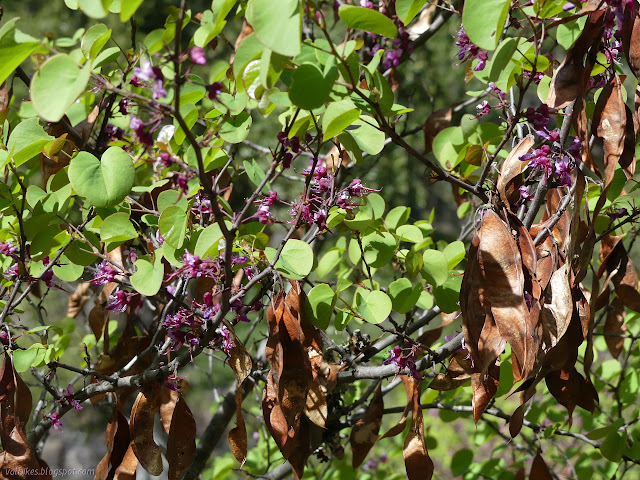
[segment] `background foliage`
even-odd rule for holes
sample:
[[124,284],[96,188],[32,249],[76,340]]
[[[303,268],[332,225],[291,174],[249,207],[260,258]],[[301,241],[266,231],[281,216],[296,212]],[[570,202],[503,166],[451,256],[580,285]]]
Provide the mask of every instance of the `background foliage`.
[[636,162],[640,25],[636,1],[497,0],[316,2],[249,0],[135,2],[67,0],[49,5],[27,1],[4,6],[0,36],[3,181],[0,185],[1,330],[4,355],[0,381],[0,476],[25,479],[26,469],[63,467],[47,447],[74,431],[107,439],[94,462],[95,478],[132,478],[149,474],[178,478],[402,478],[634,478],[640,459],[638,429],[638,277],[632,260],[636,235]]

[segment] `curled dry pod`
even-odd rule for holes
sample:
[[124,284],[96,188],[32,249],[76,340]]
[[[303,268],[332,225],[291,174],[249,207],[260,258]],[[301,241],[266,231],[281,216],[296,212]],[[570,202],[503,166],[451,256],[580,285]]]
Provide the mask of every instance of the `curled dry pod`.
[[155,383],[151,383],[144,386],[138,395],[132,409],[131,418],[130,429],[133,445],[133,450],[141,465],[152,475],[159,475],[163,472],[162,457],[162,450],[155,442],[153,436],[154,418],[160,407],[160,401],[159,388]]

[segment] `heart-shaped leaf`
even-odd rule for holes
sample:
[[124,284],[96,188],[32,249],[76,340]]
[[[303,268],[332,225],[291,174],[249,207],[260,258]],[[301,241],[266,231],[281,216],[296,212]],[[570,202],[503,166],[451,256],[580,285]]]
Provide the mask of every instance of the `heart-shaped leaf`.
[[101,161],[88,152],[80,152],[71,162],[69,169],[69,179],[76,193],[90,202],[93,206],[102,207],[117,205],[130,193],[134,183],[135,171],[132,160],[126,152],[118,147],[110,147],[103,155]]
[[61,54],[50,58],[35,74],[31,83],[31,99],[34,108],[41,118],[47,121],[56,122],[60,120],[71,106],[84,91],[91,74],[91,66],[90,62],[83,69],[78,69],[77,63],[70,55]]

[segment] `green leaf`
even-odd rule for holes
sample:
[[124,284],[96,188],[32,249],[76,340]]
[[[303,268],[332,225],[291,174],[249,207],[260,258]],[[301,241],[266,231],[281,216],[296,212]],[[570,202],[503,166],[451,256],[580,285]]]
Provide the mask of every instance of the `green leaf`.
[[405,268],[408,275],[412,278],[416,277],[421,270],[423,266],[423,255],[418,251],[410,250],[405,259]]
[[456,452],[451,459],[451,470],[453,475],[457,477],[463,474],[468,470],[470,466],[473,461],[473,452],[469,449],[461,449]]
[[[286,277],[290,279],[299,280],[307,276],[312,271],[314,260],[314,255],[310,245],[302,241],[294,239],[290,239],[286,243],[275,265],[276,270],[280,272]],[[273,256],[269,259],[272,261]]]
[[58,334],[62,334],[63,333],[63,329],[57,326],[49,325],[41,325],[30,329],[28,331],[24,332],[24,335],[32,334],[34,333],[51,330]]
[[396,229],[395,234],[403,241],[414,243],[419,243],[423,241],[423,235],[421,230],[417,227],[413,225],[402,225]]
[[129,219],[129,215],[123,212],[119,212],[109,216],[103,222],[100,228],[100,237],[102,242],[123,242],[127,240],[137,238],[138,234],[135,228]]
[[496,48],[500,39],[508,13],[510,4],[510,0],[469,0],[465,2],[462,18],[462,22],[466,32],[472,42],[484,50],[492,50]]
[[448,313],[452,313],[459,309],[458,303],[462,279],[462,275],[451,275],[443,285],[436,287],[433,291],[436,304],[440,307],[443,312]]
[[403,22],[404,25],[408,25],[413,19],[420,11],[425,4],[427,0],[396,0],[395,9],[399,19]]
[[32,365],[37,356],[38,352],[37,348],[30,348],[26,350],[17,350],[13,352],[13,364],[16,371],[20,373],[27,371]]
[[95,59],[98,54],[110,38],[112,31],[103,24],[97,24],[87,30],[83,37],[81,44],[81,49],[85,57],[92,60]]
[[229,117],[225,119],[220,128],[219,134],[221,138],[227,142],[235,144],[244,141],[247,137],[249,133],[249,130],[252,124],[252,118],[248,112],[242,112],[234,117]]
[[342,258],[342,253],[339,249],[333,248],[323,255],[321,259],[319,260],[316,272],[319,278],[322,278],[328,274],[334,271],[339,264]]
[[82,275],[84,271],[84,267],[82,265],[71,262],[67,256],[62,255],[60,259],[60,265],[55,265],[52,270],[53,270],[55,276],[60,279],[67,282],[72,282],[78,279]]
[[133,162],[127,153],[119,147],[110,147],[103,155],[101,161],[88,152],[80,152],[71,162],[69,169],[69,179],[76,192],[94,206],[103,207],[116,205],[123,201],[130,192],[134,184],[135,172]]
[[110,47],[99,53],[96,57],[93,63],[93,67],[97,68],[115,61],[119,56],[121,52],[118,47]]
[[307,296],[306,310],[311,321],[316,327],[324,330],[329,326],[337,298],[336,294],[328,284],[320,284],[313,287]]
[[604,440],[601,445],[600,451],[605,458],[613,463],[617,463],[621,461],[622,455],[625,448],[625,442],[624,437],[617,432],[613,431],[608,434]]
[[223,239],[222,231],[218,223],[216,223],[207,227],[200,233],[193,253],[201,258],[205,258],[208,256],[212,258],[216,257],[218,253],[220,239]]
[[330,103],[324,114],[322,123],[323,135],[323,141],[327,141],[340,133],[351,124],[359,119],[360,113],[353,102],[350,99],[346,98],[338,102]]
[[392,301],[392,306],[393,310],[399,313],[406,313],[414,307],[420,297],[422,290],[420,284],[413,287],[410,281],[405,278],[400,278],[390,284],[388,289],[389,295]]
[[333,84],[337,77],[337,71],[334,66],[325,77],[323,73],[317,65],[310,63],[303,63],[292,73],[292,82],[289,91],[289,96],[292,103],[301,108],[307,110],[313,110],[322,106],[328,100]]
[[392,39],[396,37],[398,31],[396,26],[390,18],[376,10],[363,7],[348,5],[342,5],[338,12],[340,17],[349,27],[377,34],[380,34]]
[[574,21],[565,23],[558,25],[556,32],[556,37],[558,44],[567,50],[573,45],[582,32],[586,21],[586,15]]
[[374,232],[367,235],[362,238],[362,243],[364,255],[364,259],[367,264],[375,268],[383,267],[389,263],[393,257],[396,247],[396,241],[392,234],[385,232]]
[[429,249],[425,251],[423,255],[423,267],[421,271],[426,282],[436,286],[442,285],[447,281],[449,269],[447,257],[441,251]]
[[453,269],[457,265],[464,259],[466,252],[464,243],[460,241],[455,241],[445,247],[443,253],[447,259],[449,269]]
[[181,248],[185,238],[188,218],[184,210],[177,206],[171,206],[164,210],[161,215],[158,224],[160,232],[166,243],[176,249]]
[[385,137],[384,133],[374,126],[377,123],[373,117],[363,115],[360,119],[355,121],[346,131],[355,141],[362,151],[366,152],[372,155],[380,153],[384,147]]
[[155,250],[155,260],[153,264],[147,259],[143,257],[136,260],[135,265],[137,269],[135,273],[130,278],[132,286],[141,294],[147,296],[152,296],[157,294],[162,284],[164,273],[164,266],[162,262],[162,249]]
[[179,191],[175,190],[165,190],[158,195],[157,200],[157,211],[161,213],[167,208],[173,206],[179,207],[186,212],[188,208],[188,202],[186,196]]
[[0,47],[0,58],[2,58],[2,62],[0,62],[0,84],[4,82],[9,76],[22,62],[28,58],[39,45],[39,43],[29,42],[25,43],[19,43]]
[[56,122],[60,120],[71,106],[84,91],[91,74],[91,66],[90,61],[83,69],[78,69],[77,63],[70,55],[60,54],[49,59],[35,74],[31,82],[31,96],[33,107],[41,118],[47,121]]
[[299,54],[301,49],[302,21],[299,0],[279,0],[275,2],[271,0],[250,0],[247,6],[246,16],[249,23],[253,28],[256,36],[263,45],[275,52],[287,56],[295,56]]
[[369,291],[362,288],[357,288],[354,298],[354,308],[367,322],[375,324],[383,322],[389,315],[392,309],[392,302],[388,295],[381,291]]
[[100,0],[79,0],[78,3],[79,8],[89,17],[95,19],[103,18],[108,15],[109,11],[105,8],[104,3],[107,3]]
[[341,310],[336,314],[335,321],[335,326],[336,330],[341,331],[345,329],[349,322],[353,319],[353,315],[350,312]]
[[405,206],[399,206],[392,209],[387,215],[385,219],[385,224],[388,229],[393,232],[400,226],[405,224],[408,220],[410,215],[411,209]]
[[141,4],[142,4],[143,0],[123,0],[120,13],[120,18],[121,22],[125,22],[129,20],[134,14]]
[[490,71],[488,79],[496,83],[496,86],[501,89],[508,90],[509,81],[511,74],[516,67],[516,63],[512,59],[519,45],[525,42],[522,39],[508,38],[501,42],[496,50],[491,60],[491,64],[486,68]]
[[12,154],[6,158],[2,165],[3,166],[12,158],[17,167],[39,154],[47,143],[56,139],[47,134],[39,123],[38,118],[34,117],[19,123],[11,132],[7,147]]

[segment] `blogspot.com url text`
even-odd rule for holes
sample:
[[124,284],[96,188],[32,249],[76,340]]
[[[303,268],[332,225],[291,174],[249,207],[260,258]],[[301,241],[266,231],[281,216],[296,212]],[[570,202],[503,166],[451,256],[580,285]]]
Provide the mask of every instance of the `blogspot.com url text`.
[[23,478],[30,478],[41,475],[50,475],[53,477],[61,476],[62,477],[82,475],[83,476],[95,476],[95,469],[53,469],[45,467],[41,467],[39,468],[30,468],[2,469],[3,473],[8,476],[15,476]]

